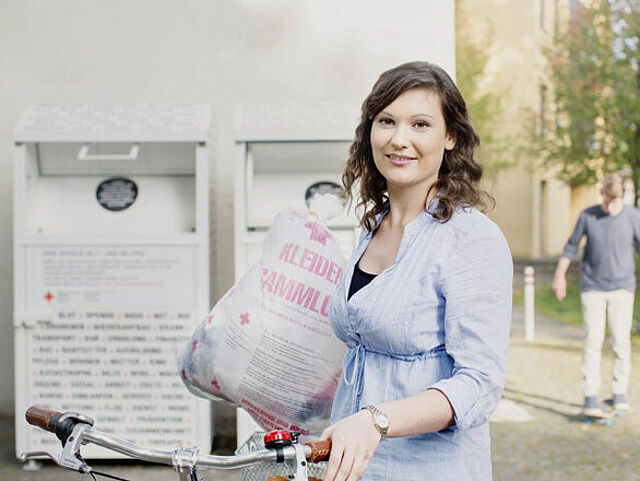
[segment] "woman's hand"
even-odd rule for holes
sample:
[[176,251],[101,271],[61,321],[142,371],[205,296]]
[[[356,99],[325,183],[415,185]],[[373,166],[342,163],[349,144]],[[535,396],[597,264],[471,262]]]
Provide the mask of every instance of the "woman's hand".
[[381,436],[374,425],[370,414],[366,409],[343,419],[325,429],[319,440],[330,439],[332,443],[331,452],[325,476],[323,481],[355,481],[360,479],[366,470],[373,455],[381,440]]

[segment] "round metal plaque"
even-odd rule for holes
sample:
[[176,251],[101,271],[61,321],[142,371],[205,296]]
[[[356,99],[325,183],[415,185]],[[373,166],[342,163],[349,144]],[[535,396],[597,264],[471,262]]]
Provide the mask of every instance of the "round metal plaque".
[[124,210],[131,206],[136,200],[138,193],[138,188],[135,182],[129,179],[122,177],[114,177],[101,182],[96,189],[96,198],[99,204],[107,210],[115,212]]

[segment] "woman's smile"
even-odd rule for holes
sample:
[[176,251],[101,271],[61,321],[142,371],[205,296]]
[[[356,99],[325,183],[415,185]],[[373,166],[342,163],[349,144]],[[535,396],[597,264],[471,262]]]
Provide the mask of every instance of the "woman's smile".
[[389,153],[385,154],[386,158],[393,164],[399,166],[404,166],[413,163],[418,159],[416,157],[412,157],[404,155],[393,153]]

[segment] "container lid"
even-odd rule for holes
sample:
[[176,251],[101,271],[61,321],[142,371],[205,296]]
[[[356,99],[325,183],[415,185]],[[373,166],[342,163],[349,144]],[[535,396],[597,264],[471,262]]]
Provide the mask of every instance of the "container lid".
[[182,105],[157,105],[137,104],[135,105],[32,105],[25,110],[14,132],[14,139],[18,142],[169,142],[202,142],[207,140],[209,128],[211,110],[209,105],[204,104]]
[[283,102],[276,105],[251,105],[240,103],[235,106],[234,117],[234,130],[236,142],[342,141],[352,141],[355,129],[358,124],[360,110],[357,104],[351,105],[346,103],[332,104],[319,102]]

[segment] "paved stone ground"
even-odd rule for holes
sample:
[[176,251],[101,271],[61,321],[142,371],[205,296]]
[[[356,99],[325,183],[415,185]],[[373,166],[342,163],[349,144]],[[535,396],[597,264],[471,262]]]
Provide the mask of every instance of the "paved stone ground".
[[[492,421],[492,441],[494,476],[495,481],[551,481],[555,480],[606,481],[640,481],[640,346],[634,344],[632,382],[629,394],[630,401],[635,409],[622,418],[615,418],[612,427],[583,424],[579,415],[582,398],[579,365],[582,332],[580,328],[540,316],[536,320],[537,334],[535,343],[524,343],[523,317],[521,309],[515,307],[508,363],[508,372],[503,404]],[[23,481],[87,481],[91,478],[60,469],[48,463],[38,473],[23,471],[14,458],[13,431],[13,419],[0,417],[0,480]],[[103,462],[93,464],[94,468],[132,480],[145,481],[167,481],[176,479],[172,470],[131,462]],[[233,409],[222,407],[217,410],[216,423],[218,430],[214,449],[221,454],[230,452],[234,439]],[[605,348],[603,363],[603,382],[602,398],[608,396],[612,357],[610,348]],[[241,481],[239,472],[209,472],[208,480]]]
[[[611,427],[603,425],[587,425],[581,421],[580,412],[582,399],[580,369],[582,329],[540,316],[536,318],[537,335],[535,343],[525,343],[522,310],[514,309],[512,336],[509,350],[508,371],[504,398],[514,401],[533,416],[533,421],[522,423],[512,422],[492,423],[492,440],[494,479],[498,481],[533,480],[631,481],[640,479],[640,386],[638,375],[640,371],[640,345],[633,343],[633,368],[629,399],[634,409],[621,418],[615,418]],[[610,397],[610,388],[612,357],[610,346],[605,342],[602,367],[603,381],[601,400]]]

